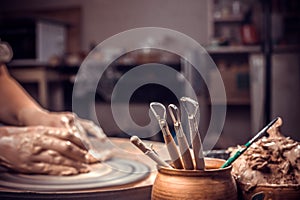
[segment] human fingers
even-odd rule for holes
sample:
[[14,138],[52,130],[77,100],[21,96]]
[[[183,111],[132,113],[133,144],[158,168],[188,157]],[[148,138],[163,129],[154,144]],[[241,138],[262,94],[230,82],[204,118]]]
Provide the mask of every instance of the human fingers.
[[101,161],[99,160],[93,156],[93,155],[88,152],[86,155],[86,159],[88,164],[91,164],[96,163]]
[[39,145],[44,149],[50,149],[58,152],[64,156],[70,158],[70,159],[86,163],[88,162],[87,156],[87,151],[81,149],[72,143],[73,142],[63,140],[53,137],[47,136],[45,136],[40,140]]
[[81,138],[80,137],[79,133],[77,131],[75,132],[71,132],[71,131],[67,129],[53,128],[49,128],[45,133],[46,135],[55,137],[59,139],[66,140],[64,141],[69,141],[76,145],[80,148],[82,149],[86,149],[85,145],[83,143]]
[[79,124],[77,118],[76,114],[72,113],[62,113],[63,117],[62,116],[62,121],[64,125],[73,135],[77,136],[77,138],[80,138],[80,143],[87,149],[89,149],[90,146],[88,136],[85,129],[82,127],[80,123]]
[[57,152],[53,150],[46,150],[37,155],[32,156],[31,159],[32,162],[38,162],[51,164],[65,166],[71,167],[75,168],[78,172],[83,173],[90,171],[87,165],[80,162],[76,162],[76,161],[70,159],[63,156]]
[[48,129],[45,133],[45,135],[52,136],[65,141],[69,141],[73,144],[77,145],[80,149],[85,150],[85,162],[88,163],[95,163],[100,161],[97,159],[89,153],[87,148],[89,147],[88,144],[85,143],[86,139],[84,140],[78,132],[70,132],[69,130],[65,129],[49,127]]
[[37,117],[39,118],[32,121],[37,121],[37,123],[31,125],[41,125],[54,127],[61,128],[70,128],[73,123],[75,117],[73,113],[69,112],[52,112],[46,111],[39,115],[43,115],[39,117]]
[[65,127],[70,128],[74,125],[74,120],[75,122],[76,115],[75,113],[67,112],[61,112],[57,113],[52,113],[55,114],[61,117],[60,121],[64,124]]
[[[90,153],[88,155],[89,159],[89,163],[95,163],[103,160],[98,157],[97,158],[93,156],[95,152],[99,157],[99,153],[96,149],[96,152],[95,149],[91,141],[92,138],[88,138],[91,137],[87,135],[90,133],[91,134],[98,139],[98,142],[104,142],[107,138],[102,129],[94,124],[92,121],[80,119],[81,118],[76,118],[75,121],[74,125],[75,125],[80,133],[81,137],[83,140],[84,145],[85,145]],[[102,156],[104,152],[104,148],[102,152],[102,150],[101,154]]]

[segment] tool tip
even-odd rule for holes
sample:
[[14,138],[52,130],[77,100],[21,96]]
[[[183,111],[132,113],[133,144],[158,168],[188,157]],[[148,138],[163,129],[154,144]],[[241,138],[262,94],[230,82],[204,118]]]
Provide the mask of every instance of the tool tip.
[[135,142],[139,141],[139,138],[136,136],[132,136],[130,139],[130,141],[134,143]]

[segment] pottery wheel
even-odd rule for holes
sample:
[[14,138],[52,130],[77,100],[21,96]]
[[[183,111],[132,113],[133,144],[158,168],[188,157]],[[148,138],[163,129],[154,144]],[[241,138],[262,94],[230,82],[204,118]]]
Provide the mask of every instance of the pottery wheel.
[[47,192],[56,191],[67,191],[88,189],[92,189],[116,186],[132,183],[143,180],[148,176],[150,171],[148,166],[140,162],[128,159],[117,158],[113,158],[103,163],[95,164],[91,166],[91,171],[88,173],[71,176],[60,176],[38,175],[30,175],[10,173],[5,172],[0,174],[1,179],[0,182],[0,186],[13,189],[35,191],[43,191]]

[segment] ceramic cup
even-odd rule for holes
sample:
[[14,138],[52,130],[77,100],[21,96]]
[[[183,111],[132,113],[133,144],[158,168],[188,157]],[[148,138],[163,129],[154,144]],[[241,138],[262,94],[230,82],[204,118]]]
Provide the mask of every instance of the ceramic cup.
[[300,186],[299,184],[295,185],[280,185],[272,184],[266,185],[268,184],[262,185],[257,185],[253,190],[247,191],[244,189],[246,186],[245,184],[237,182],[239,193],[240,198],[246,200],[270,200],[268,199],[277,200],[287,199],[292,200],[298,200],[300,197]]

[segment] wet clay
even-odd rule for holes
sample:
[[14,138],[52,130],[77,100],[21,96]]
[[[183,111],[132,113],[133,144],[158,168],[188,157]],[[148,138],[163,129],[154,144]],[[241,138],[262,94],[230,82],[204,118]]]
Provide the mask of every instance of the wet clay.
[[233,168],[232,172],[236,177],[238,181],[246,185],[245,189],[248,190],[258,185],[274,184],[279,185],[291,185],[300,184],[300,142],[295,141],[288,137],[284,137],[280,132],[280,127],[282,124],[282,119],[280,119],[267,131],[270,137],[264,137],[259,140],[250,146],[248,150],[236,160],[233,164]]
[[88,172],[89,168],[88,164],[93,163],[98,161],[89,154],[86,149],[81,140],[78,136],[80,135],[74,128],[70,129],[40,126],[34,126],[30,127],[4,127],[0,128],[0,163],[10,169],[18,172],[25,173],[61,175],[70,175]]

